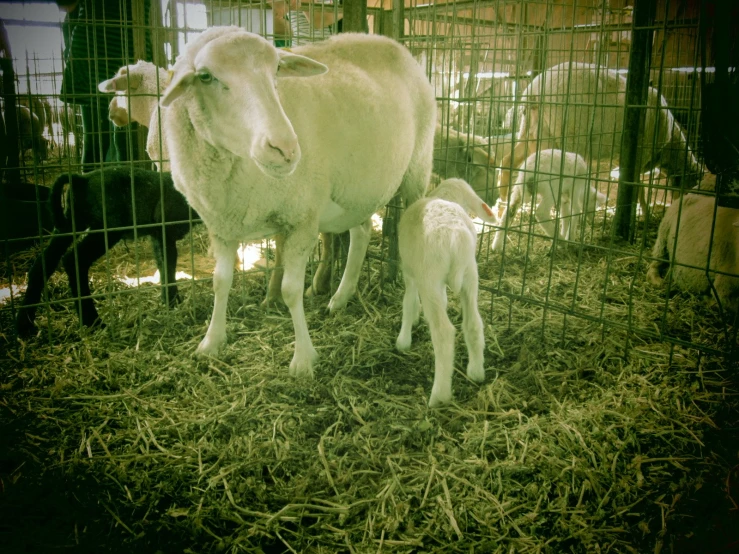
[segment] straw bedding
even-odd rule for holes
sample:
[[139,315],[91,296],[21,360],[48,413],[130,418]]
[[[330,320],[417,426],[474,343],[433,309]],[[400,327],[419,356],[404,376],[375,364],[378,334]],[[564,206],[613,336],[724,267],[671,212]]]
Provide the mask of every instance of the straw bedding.
[[[294,337],[288,312],[260,308],[266,285],[263,273],[237,274],[229,308],[228,345],[217,360],[193,357],[213,304],[209,281],[182,282],[185,302],[171,311],[161,306],[155,286],[128,289],[106,278],[107,267],[130,262],[133,251],[121,248],[96,266],[97,291],[118,292],[98,301],[105,330],[79,330],[70,303],[55,304],[41,323],[40,336],[16,346],[9,310],[2,310],[0,393],[0,498],[10,551],[50,551],[51,546],[77,552],[463,552],[467,553],[660,552],[676,541],[686,500],[706,475],[727,470],[733,462],[706,457],[706,437],[720,415],[735,409],[738,401],[730,382],[734,370],[725,358],[659,340],[660,329],[689,342],[727,350],[726,330],[703,300],[680,294],[669,301],[644,283],[645,261],[637,256],[561,249],[549,256],[545,240],[525,238],[503,259],[482,253],[480,308],[486,323],[486,383],[480,387],[465,380],[465,343],[458,333],[454,404],[434,411],[426,407],[433,377],[433,353],[427,326],[416,328],[410,353],[396,353],[393,342],[400,326],[402,288],[382,281],[388,270],[380,237],[375,238],[357,298],[341,313],[327,315],[325,297],[305,300],[308,323],[320,357],[313,382],[288,377]],[[66,284],[58,275],[52,281],[52,295],[64,297]],[[601,326],[596,319],[627,324],[648,332]],[[543,307],[549,302],[565,307],[572,315]],[[461,323],[454,300],[449,313]]]

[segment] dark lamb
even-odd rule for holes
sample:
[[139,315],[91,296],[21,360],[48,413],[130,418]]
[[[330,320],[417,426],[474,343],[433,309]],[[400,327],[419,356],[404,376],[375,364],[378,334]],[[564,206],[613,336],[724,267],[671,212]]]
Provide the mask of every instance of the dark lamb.
[[[185,199],[175,188],[170,174],[138,169],[119,168],[94,171],[83,175],[63,174],[54,183],[49,201],[54,224],[54,229],[48,245],[35,261],[28,275],[28,286],[17,319],[19,336],[28,336],[34,332],[37,306],[48,278],[55,270],[61,259],[68,277],[72,296],[77,299],[78,315],[85,326],[100,325],[99,315],[90,296],[89,268],[106,253],[106,233],[102,230],[107,228],[107,247],[112,247],[122,239],[134,238],[133,226],[135,221],[137,237],[150,236],[161,277],[163,302],[171,306],[179,301],[175,280],[177,256],[176,241],[184,237],[190,229],[190,220],[198,217],[189,207]],[[74,240],[84,233],[74,248],[68,251]]]

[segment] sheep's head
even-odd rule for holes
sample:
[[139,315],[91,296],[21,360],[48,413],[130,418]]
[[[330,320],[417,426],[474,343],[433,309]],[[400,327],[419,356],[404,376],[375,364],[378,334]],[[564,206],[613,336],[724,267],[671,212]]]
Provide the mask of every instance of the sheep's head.
[[135,64],[121,67],[114,77],[100,83],[97,88],[102,92],[115,94],[109,105],[109,118],[116,126],[123,127],[134,121],[136,121],[148,127],[151,115],[149,104],[146,100],[165,88],[168,83],[167,73],[149,62],[140,61]]
[[251,158],[264,174],[277,178],[289,175],[295,170],[301,155],[298,138],[284,110],[277,92],[278,81],[284,77],[308,77],[325,73],[327,67],[306,57],[277,49],[260,36],[235,28],[230,31],[214,27],[196,39],[176,62],[171,83],[161,100],[161,106],[166,108],[175,102],[184,102],[191,121],[198,135],[206,142],[242,158]]

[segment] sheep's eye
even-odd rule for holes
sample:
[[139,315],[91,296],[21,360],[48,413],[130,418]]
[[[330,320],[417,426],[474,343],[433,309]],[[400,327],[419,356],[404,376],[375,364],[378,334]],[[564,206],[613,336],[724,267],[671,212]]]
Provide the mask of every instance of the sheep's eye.
[[206,71],[202,71],[197,74],[197,76],[201,82],[206,84],[211,83],[214,79],[211,73],[210,73]]

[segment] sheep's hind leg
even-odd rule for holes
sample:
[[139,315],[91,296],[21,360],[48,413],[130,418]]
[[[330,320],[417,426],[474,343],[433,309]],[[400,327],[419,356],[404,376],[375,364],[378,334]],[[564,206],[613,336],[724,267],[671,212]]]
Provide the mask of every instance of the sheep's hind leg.
[[363,261],[370,241],[371,225],[371,220],[368,219],[360,225],[350,230],[350,244],[346,267],[340,284],[336,292],[331,299],[328,307],[331,312],[343,308],[355,292],[359,278]]
[[275,257],[274,266],[269,280],[266,298],[262,301],[262,307],[274,307],[283,302],[281,289],[284,272],[282,254],[284,247],[284,235],[280,234],[275,236],[275,246],[274,253]]
[[400,351],[406,351],[411,348],[412,338],[412,328],[418,322],[420,315],[420,302],[417,287],[414,280],[409,276],[407,270],[403,271],[405,286],[405,292],[403,302],[403,312],[401,329],[396,341],[396,348]]
[[[93,263],[105,255],[106,249],[106,242],[105,233],[99,232],[90,232],[71,250],[65,254],[62,261],[69,280],[70,287],[73,298],[77,298],[79,314],[82,324],[89,327],[97,325],[103,326],[91,295],[89,280],[89,270]],[[108,247],[111,248],[121,240],[124,235],[120,232],[107,232]]]
[[484,333],[483,322],[478,309],[478,281],[477,266],[472,264],[460,292],[463,318],[463,330],[469,358],[467,369],[467,377],[476,383],[481,383],[485,380],[484,357]]
[[220,348],[226,341],[226,313],[229,294],[233,279],[234,265],[234,260],[239,243],[235,241],[224,242],[217,239],[211,234],[211,239],[214,256],[216,260],[216,265],[213,278],[213,285],[215,296],[213,312],[209,326],[205,336],[197,348],[197,354],[211,356],[215,356]]
[[446,286],[442,284],[432,287],[424,287],[421,291],[421,301],[423,305],[426,319],[429,325],[435,357],[435,375],[429,402],[430,407],[437,407],[452,400],[452,383],[454,352],[454,343],[455,329],[447,314],[447,299]]
[[341,235],[328,233],[321,233],[321,244],[322,246],[320,260],[313,278],[312,285],[306,290],[305,295],[309,297],[317,295],[330,293],[331,283],[331,271],[333,263],[337,256],[336,251],[340,248],[336,245],[341,239]]
[[30,336],[35,330],[36,307],[31,305],[39,303],[44,288],[48,279],[54,272],[60,260],[74,239],[70,236],[58,236],[59,231],[55,230],[48,245],[40,256],[35,261],[28,274],[28,282],[22,305],[17,316],[17,323],[19,335],[23,337]]
[[285,238],[284,259],[284,276],[282,284],[282,296],[292,316],[295,334],[295,352],[289,368],[290,375],[297,377],[313,377],[312,365],[317,356],[311,340],[304,311],[303,298],[303,293],[305,274],[308,257],[316,243],[317,235],[317,229],[311,228],[307,230],[300,230]]

